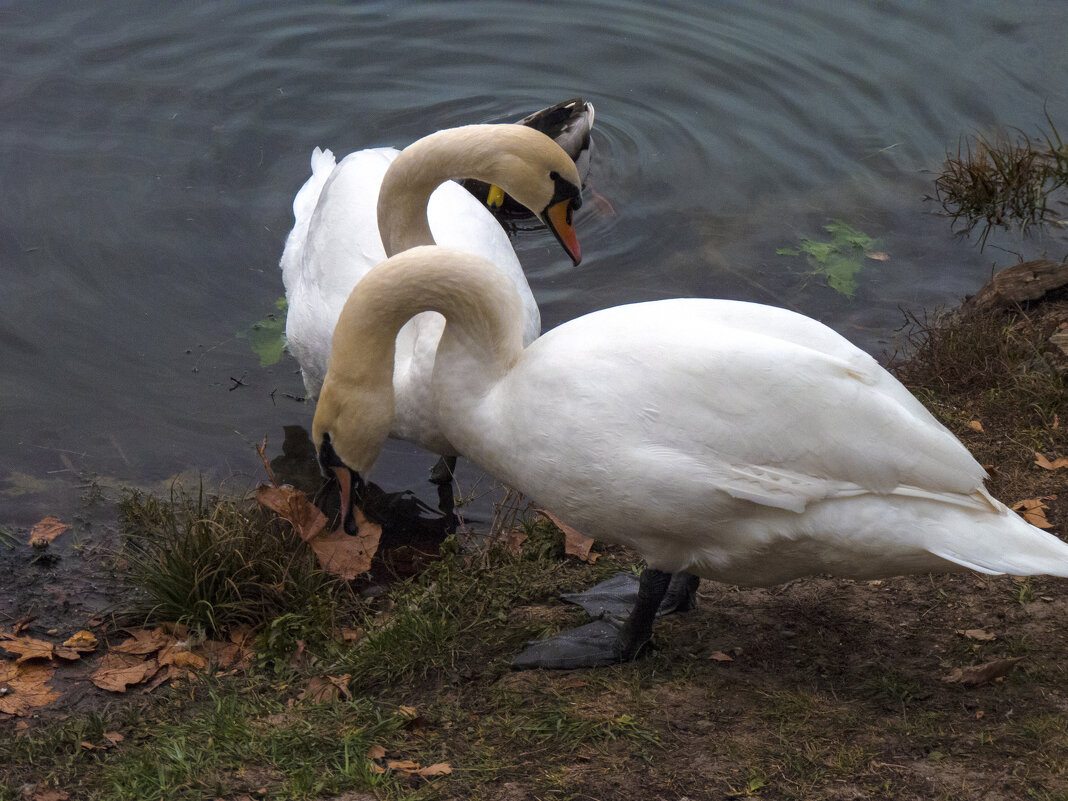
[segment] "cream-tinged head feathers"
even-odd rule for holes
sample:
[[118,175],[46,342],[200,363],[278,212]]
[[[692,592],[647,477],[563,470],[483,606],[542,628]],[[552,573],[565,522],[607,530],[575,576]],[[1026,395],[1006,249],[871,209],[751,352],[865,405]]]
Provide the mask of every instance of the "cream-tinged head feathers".
[[470,178],[498,186],[546,223],[577,265],[582,256],[572,225],[572,212],[580,206],[581,180],[576,165],[564,150],[545,134],[522,125],[473,125],[443,130],[420,139],[401,152],[386,175],[379,195],[378,222],[387,256],[416,246],[434,243],[426,221],[426,197],[445,180]]

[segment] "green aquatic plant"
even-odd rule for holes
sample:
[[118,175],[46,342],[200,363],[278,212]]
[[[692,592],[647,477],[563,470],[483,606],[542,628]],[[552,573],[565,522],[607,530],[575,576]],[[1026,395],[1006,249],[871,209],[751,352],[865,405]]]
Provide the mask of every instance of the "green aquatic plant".
[[286,313],[288,307],[286,297],[281,297],[274,304],[278,311],[270,313],[263,319],[255,323],[244,331],[237,333],[239,338],[247,339],[252,350],[259,358],[261,367],[273,365],[280,361],[286,345],[285,334]]
[[857,288],[857,275],[862,268],[864,259],[869,254],[876,256],[873,252],[878,241],[840,220],[833,220],[823,228],[831,235],[830,241],[822,242],[803,237],[798,248],[781,248],[775,252],[780,255],[795,256],[805,255],[809,264],[813,269],[813,274],[824,276],[831,288],[843,295],[852,298]]

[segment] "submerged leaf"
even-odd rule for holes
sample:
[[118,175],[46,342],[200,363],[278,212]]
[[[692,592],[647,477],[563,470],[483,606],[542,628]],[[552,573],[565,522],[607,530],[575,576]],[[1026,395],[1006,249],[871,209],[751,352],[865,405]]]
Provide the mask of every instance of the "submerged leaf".
[[830,287],[841,294],[852,297],[857,287],[856,277],[862,268],[865,257],[880,261],[890,260],[888,254],[874,250],[878,241],[840,220],[833,220],[823,228],[832,235],[830,241],[822,242],[802,237],[799,249],[779,248],[776,254],[795,256],[805,255],[815,274],[824,276]]
[[274,303],[278,312],[269,314],[263,319],[255,323],[244,331],[240,332],[237,336],[248,340],[250,347],[259,358],[260,366],[265,367],[275,364],[281,360],[285,347],[285,331],[287,304],[286,300],[283,296]]
[[44,518],[32,527],[30,535],[29,545],[39,548],[44,547],[58,536],[70,528],[69,524],[62,523],[59,519],[53,516],[49,516]]

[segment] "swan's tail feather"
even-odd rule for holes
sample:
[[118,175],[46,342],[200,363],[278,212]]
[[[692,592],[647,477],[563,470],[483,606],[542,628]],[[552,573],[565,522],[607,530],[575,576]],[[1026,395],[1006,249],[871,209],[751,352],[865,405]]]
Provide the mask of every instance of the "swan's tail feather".
[[964,541],[958,536],[928,548],[930,553],[969,569],[988,574],[1045,575],[1068,577],[1068,544],[1029,523],[999,502],[993,501],[1000,508],[995,515],[985,514],[980,519],[973,519],[972,535]]
[[313,215],[324,187],[336,165],[334,154],[329,149],[323,150],[316,146],[311,157],[312,174],[295,196],[293,204],[294,226],[288,236],[280,263],[283,275],[283,282],[289,293],[300,271],[301,258]]

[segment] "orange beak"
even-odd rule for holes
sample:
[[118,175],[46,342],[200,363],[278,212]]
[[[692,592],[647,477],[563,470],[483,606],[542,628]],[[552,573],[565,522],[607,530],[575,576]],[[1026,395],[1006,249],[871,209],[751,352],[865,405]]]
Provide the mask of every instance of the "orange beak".
[[572,222],[572,200],[563,200],[547,207],[543,215],[546,223],[556,238],[564,248],[576,266],[582,261],[581,249]]

